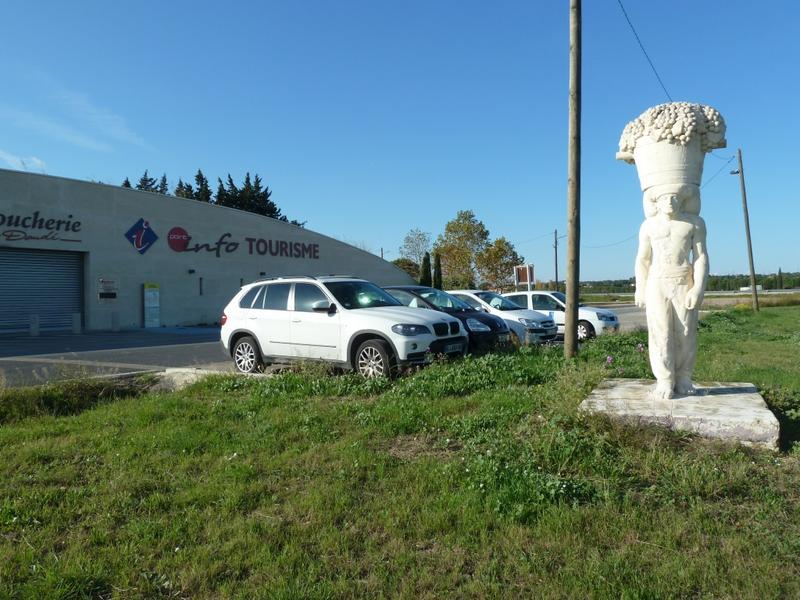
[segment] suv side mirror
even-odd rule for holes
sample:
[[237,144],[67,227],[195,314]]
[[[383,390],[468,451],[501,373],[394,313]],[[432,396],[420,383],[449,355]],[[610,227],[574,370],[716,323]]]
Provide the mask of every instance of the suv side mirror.
[[312,310],[315,312],[326,312],[329,314],[335,314],[337,311],[336,305],[326,300],[320,300],[312,304]]

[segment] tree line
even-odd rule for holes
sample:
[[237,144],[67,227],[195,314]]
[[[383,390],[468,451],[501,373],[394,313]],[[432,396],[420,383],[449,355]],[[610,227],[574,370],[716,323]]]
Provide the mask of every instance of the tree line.
[[[194,178],[194,184],[179,179],[172,192],[174,196],[227,207],[234,208],[302,226],[304,222],[289,220],[271,198],[272,192],[257,173],[253,178],[248,171],[241,184],[237,185],[228,173],[225,183],[218,177],[216,192],[213,192],[206,177],[199,168]],[[146,169],[134,187],[126,176],[121,186],[165,195],[169,194],[169,183],[165,173],[158,179],[150,176]]]
[[[764,290],[800,289],[800,272],[784,273],[780,268],[777,273],[769,274],[756,274],[756,285],[761,285]],[[708,292],[721,291],[738,291],[743,288],[749,288],[750,284],[749,274],[732,274],[730,275],[709,275],[706,288]],[[618,293],[633,292],[635,284],[634,277],[629,279],[589,281],[581,282],[583,291],[595,293]],[[537,287],[548,285],[537,281]]]
[[503,289],[513,285],[513,268],[525,261],[516,251],[512,243],[502,236],[491,240],[488,229],[470,209],[457,212],[457,216],[446,224],[444,230],[433,243],[430,234],[419,229],[413,229],[405,236],[403,244],[399,249],[400,257],[393,262],[421,283],[441,289],[454,289],[482,287],[488,289]]

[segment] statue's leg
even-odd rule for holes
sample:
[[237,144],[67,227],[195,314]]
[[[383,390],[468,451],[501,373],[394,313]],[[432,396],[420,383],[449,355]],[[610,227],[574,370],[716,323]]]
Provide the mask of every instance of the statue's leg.
[[672,308],[669,296],[666,292],[665,281],[652,277],[648,283],[646,295],[646,311],[648,327],[648,344],[651,367],[657,382],[650,396],[655,399],[667,399],[672,397],[674,382],[674,355],[671,331],[671,319]]
[[676,315],[676,334],[675,347],[676,351],[675,364],[676,373],[675,390],[678,395],[693,395],[697,393],[692,381],[692,376],[695,363],[697,346],[697,327],[699,308],[689,310],[685,308],[685,298],[690,285],[684,285],[680,294],[680,299],[676,298]]

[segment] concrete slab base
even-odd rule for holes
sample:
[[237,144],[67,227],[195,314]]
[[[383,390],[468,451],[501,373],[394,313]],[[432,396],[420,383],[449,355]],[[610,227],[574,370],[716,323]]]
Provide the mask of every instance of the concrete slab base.
[[579,405],[583,412],[603,414],[633,423],[644,423],[661,425],[674,430],[688,431],[705,437],[738,442],[747,445],[774,450],[778,449],[779,424],[754,385],[747,383],[718,383],[696,384],[699,394],[692,396],[682,396],[667,400],[652,400],[648,395],[655,383],[651,380],[619,379],[606,379]]

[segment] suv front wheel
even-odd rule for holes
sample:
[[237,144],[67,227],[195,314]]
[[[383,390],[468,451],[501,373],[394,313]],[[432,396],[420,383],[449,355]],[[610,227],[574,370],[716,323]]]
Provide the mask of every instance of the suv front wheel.
[[358,373],[366,378],[381,377],[391,377],[394,375],[396,362],[393,354],[387,343],[382,340],[373,339],[368,340],[361,344],[356,352],[355,359],[355,367]]
[[261,356],[257,344],[253,338],[249,336],[244,336],[237,341],[233,349],[233,355],[234,363],[238,371],[244,373],[256,373],[261,371],[263,364]]

